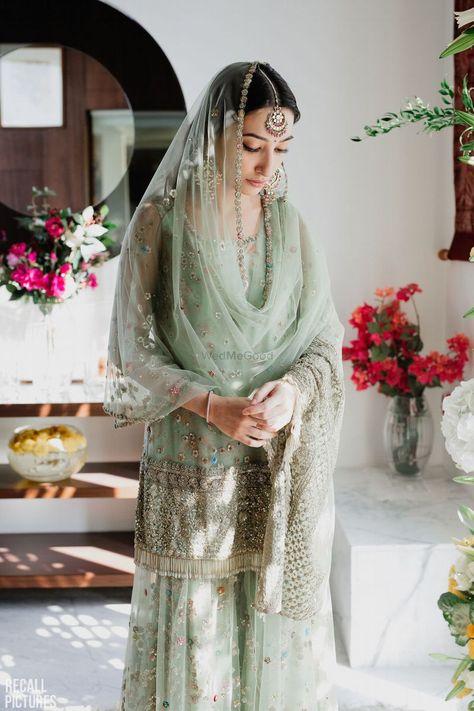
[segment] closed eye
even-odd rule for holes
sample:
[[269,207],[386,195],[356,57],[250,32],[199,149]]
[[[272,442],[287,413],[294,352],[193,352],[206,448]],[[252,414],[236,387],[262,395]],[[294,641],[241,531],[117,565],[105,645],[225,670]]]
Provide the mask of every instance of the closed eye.
[[[256,152],[260,150],[260,148],[251,148],[244,143],[242,144],[245,149],[250,152]],[[278,152],[289,152],[288,149],[280,149],[276,148],[278,149],[274,149]]]

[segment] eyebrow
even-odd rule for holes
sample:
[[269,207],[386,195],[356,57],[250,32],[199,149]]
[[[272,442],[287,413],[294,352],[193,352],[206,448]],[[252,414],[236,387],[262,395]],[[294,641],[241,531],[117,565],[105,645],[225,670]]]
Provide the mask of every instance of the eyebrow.
[[[269,142],[269,139],[258,135],[254,133],[246,133],[242,135],[245,136],[251,136],[264,141]],[[279,142],[282,142],[290,140],[294,138],[294,136],[290,136]]]

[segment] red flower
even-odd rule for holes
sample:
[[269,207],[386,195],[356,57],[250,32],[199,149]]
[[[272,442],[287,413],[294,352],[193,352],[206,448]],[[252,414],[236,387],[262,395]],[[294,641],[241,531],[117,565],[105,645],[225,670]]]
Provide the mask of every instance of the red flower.
[[[415,308],[417,323],[412,323],[400,307],[402,301],[406,302],[422,289],[415,283],[410,283],[396,291],[390,287],[376,290],[375,295],[380,301],[377,309],[366,303],[354,310],[348,322],[357,329],[357,338],[351,341],[349,346],[343,346],[342,351],[343,360],[352,362],[353,370],[352,379],[358,390],[366,389],[371,385],[378,385],[378,391],[391,395],[397,394],[420,395],[424,388],[438,386],[444,381],[452,382],[463,377],[464,365],[468,361],[469,339],[461,332],[447,340],[450,353],[445,355],[434,351],[423,357],[418,353],[423,345],[421,340],[418,313]],[[378,360],[384,351],[388,355],[382,360]]]
[[62,220],[58,217],[52,217],[45,221],[45,229],[53,238],[57,238],[64,234],[65,230]]
[[405,287],[398,290],[396,294],[397,298],[401,301],[409,301],[410,297],[417,292],[423,292],[416,283],[410,283]]
[[367,323],[371,321],[373,316],[376,312],[375,308],[365,303],[364,305],[356,308],[352,314],[352,317],[349,321],[350,324],[356,327],[364,326]]

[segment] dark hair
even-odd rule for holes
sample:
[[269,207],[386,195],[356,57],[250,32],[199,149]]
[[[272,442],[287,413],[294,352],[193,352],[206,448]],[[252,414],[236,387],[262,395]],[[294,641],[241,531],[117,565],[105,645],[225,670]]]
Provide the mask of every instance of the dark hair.
[[[268,64],[261,64],[259,63],[254,73],[248,89],[247,100],[245,108],[246,113],[265,107],[273,107],[275,104],[274,92],[271,85],[273,84],[281,107],[291,109],[294,114],[294,124],[298,121],[301,115],[294,95],[287,83],[275,69]],[[240,86],[239,88],[238,95],[235,99],[237,107],[240,99]]]

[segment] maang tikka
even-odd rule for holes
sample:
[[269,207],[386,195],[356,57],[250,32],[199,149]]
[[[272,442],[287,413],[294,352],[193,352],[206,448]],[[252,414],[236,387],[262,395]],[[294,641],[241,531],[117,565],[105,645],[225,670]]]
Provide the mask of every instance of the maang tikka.
[[275,104],[272,110],[267,116],[265,123],[265,126],[268,132],[273,136],[279,138],[285,132],[288,127],[288,122],[283,112],[280,107],[277,93],[274,86],[269,77],[268,77],[260,66],[260,70],[267,80],[272,88],[274,94]]

